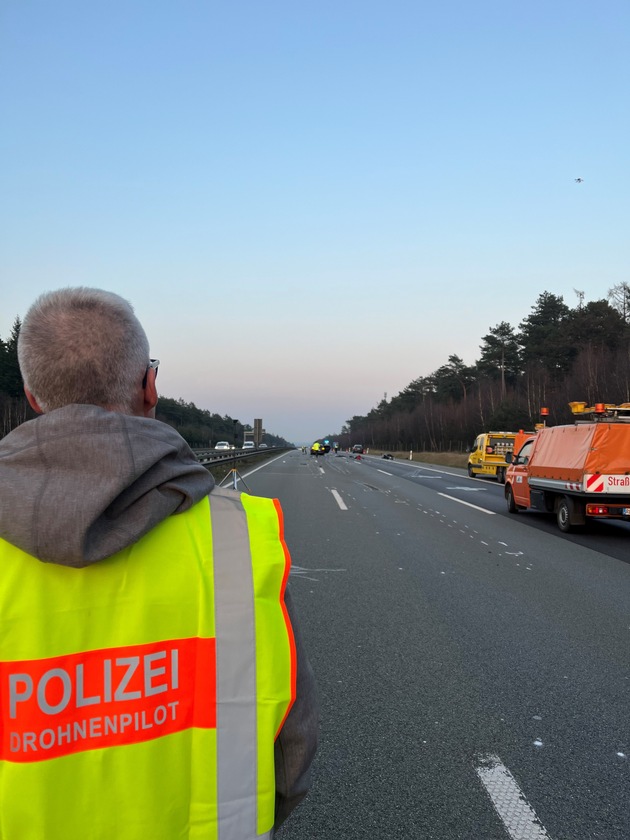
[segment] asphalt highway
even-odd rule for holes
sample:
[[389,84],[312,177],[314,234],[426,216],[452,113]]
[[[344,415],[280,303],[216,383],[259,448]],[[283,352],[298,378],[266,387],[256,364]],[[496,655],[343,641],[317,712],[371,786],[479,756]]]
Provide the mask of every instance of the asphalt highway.
[[486,479],[471,479],[461,470],[346,456],[311,457],[296,451],[284,454],[243,475],[247,490],[281,499],[287,539],[293,562],[290,584],[318,684],[322,711],[321,738],[312,791],[278,835],[280,840],[326,840],[330,838],[393,838],[446,840],[629,840],[630,832],[630,526],[601,522],[579,535],[562,535],[552,518],[529,513],[507,514],[501,485]]

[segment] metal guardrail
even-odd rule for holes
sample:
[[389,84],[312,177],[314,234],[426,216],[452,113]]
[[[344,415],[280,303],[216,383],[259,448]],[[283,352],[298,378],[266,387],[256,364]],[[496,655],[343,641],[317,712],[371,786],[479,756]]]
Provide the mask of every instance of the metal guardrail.
[[283,447],[269,447],[262,449],[236,449],[226,450],[204,449],[193,449],[194,453],[202,464],[207,465],[214,465],[224,463],[232,463],[252,458],[256,456],[279,453],[287,449]]

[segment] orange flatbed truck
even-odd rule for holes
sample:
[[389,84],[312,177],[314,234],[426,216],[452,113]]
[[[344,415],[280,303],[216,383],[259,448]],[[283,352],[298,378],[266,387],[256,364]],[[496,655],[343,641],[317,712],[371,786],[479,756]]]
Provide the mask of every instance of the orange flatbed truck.
[[576,418],[575,424],[542,428],[534,435],[529,436],[514,456],[510,456],[505,483],[505,495],[508,511],[512,513],[527,509],[555,514],[560,531],[568,532],[585,524],[588,518],[612,518],[630,521],[630,403],[615,405],[600,403],[591,408],[581,403],[569,403]]

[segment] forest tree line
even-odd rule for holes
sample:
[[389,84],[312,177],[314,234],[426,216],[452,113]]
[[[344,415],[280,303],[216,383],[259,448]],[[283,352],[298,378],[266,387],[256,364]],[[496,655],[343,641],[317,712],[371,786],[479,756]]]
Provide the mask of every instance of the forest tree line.
[[[245,431],[251,432],[253,427],[227,415],[223,416],[197,407],[194,403],[188,403],[181,399],[174,399],[160,396],[155,417],[176,429],[193,448],[213,447],[220,439],[236,445],[242,444]],[[17,344],[21,323],[20,319],[16,317],[9,337],[5,340],[0,339],[0,438],[7,434],[19,424],[36,416],[26,400],[23,389],[23,382],[19,368],[17,353]],[[269,446],[284,446],[288,443],[281,437],[267,433],[264,439]]]
[[630,284],[622,283],[610,289],[606,299],[585,302],[583,292],[576,292],[579,302],[573,309],[559,296],[546,292],[540,294],[530,312],[516,328],[506,321],[500,322],[481,338],[479,359],[467,366],[457,354],[450,355],[446,363],[430,374],[414,380],[388,402],[387,396],[364,416],[355,416],[348,420],[340,432],[326,436],[346,447],[356,443],[387,450],[440,451],[464,451],[481,431],[510,431],[533,428],[540,420],[540,408],[549,408],[549,425],[573,422],[568,402],[575,401],[619,403],[630,402]]

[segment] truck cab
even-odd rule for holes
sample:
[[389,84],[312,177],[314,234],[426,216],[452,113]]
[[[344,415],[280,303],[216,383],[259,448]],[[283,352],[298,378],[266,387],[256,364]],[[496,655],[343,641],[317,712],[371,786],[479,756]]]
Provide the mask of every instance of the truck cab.
[[506,455],[513,452],[516,433],[510,432],[489,432],[479,434],[470,449],[467,468],[469,477],[482,476],[495,477],[499,483],[504,483],[507,467]]
[[530,508],[530,490],[528,480],[528,466],[535,442],[535,436],[527,438],[516,455],[508,454],[507,459],[509,465],[507,469],[505,480],[506,489],[505,490],[506,500],[509,512],[515,513],[519,508]]

